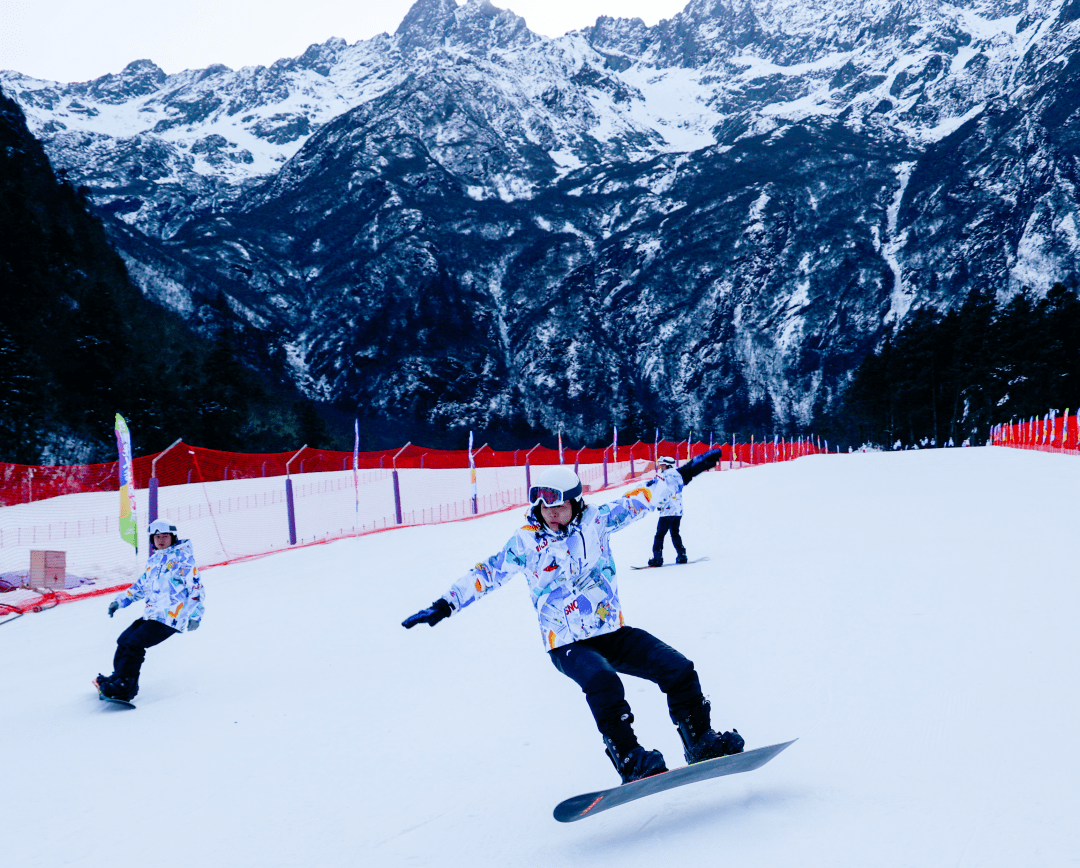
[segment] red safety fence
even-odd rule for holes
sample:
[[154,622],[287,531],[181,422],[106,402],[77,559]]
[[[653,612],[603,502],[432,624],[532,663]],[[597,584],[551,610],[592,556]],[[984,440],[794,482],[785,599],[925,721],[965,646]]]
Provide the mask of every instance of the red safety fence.
[[[42,468],[0,463],[0,617],[49,607],[72,599],[116,592],[130,583],[144,565],[148,544],[145,529],[152,518],[163,517],[177,525],[180,536],[192,540],[200,567],[216,566],[289,549],[397,528],[462,520],[526,505],[534,469],[562,462],[576,468],[588,493],[617,487],[654,472],[656,456],[670,455],[681,463],[710,449],[710,443],[662,441],[615,447],[556,450],[542,446],[500,452],[484,445],[472,452],[473,470],[468,451],[430,449],[407,444],[399,449],[359,453],[354,471],[353,453],[303,448],[291,453],[251,454],[208,450],[178,441],[164,451],[134,459],[136,515],[140,531],[138,552],[120,537],[117,463]],[[762,443],[725,443],[717,470],[730,470],[828,451],[826,445],[811,437]]]
[[990,441],[992,445],[1071,454],[1080,454],[1080,426],[1076,415],[1070,416],[1067,409],[1064,414],[1059,414],[1055,411],[1050,411],[1042,417],[1031,417],[1027,420],[996,425],[991,431]]

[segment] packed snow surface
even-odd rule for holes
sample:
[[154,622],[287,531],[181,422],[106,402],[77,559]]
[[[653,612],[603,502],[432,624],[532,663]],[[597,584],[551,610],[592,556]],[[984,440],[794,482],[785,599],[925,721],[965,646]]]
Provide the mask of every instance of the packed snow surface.
[[[4,866],[427,866],[829,866],[1075,866],[1080,847],[1080,747],[1077,740],[1080,595],[1073,552],[1080,459],[992,448],[809,457],[781,465],[705,475],[687,489],[683,534],[691,556],[710,560],[684,567],[631,571],[647,559],[655,523],[651,516],[615,536],[621,594],[628,623],[647,629],[694,659],[720,726],[740,728],[750,748],[800,739],[759,771],[683,787],[565,826],[552,820],[552,807],[564,797],[617,782],[579,689],[552,666],[540,645],[524,582],[519,579],[437,627],[400,628],[401,619],[427,605],[478,559],[497,550],[520,521],[517,511],[459,523],[386,532],[206,571],[207,609],[203,628],[149,650],[135,712],[99,702],[89,681],[109,667],[115,639],[138,609],[108,619],[104,597],[70,604],[0,626],[4,799],[9,815]],[[680,763],[679,739],[653,684],[626,678],[640,739]]]

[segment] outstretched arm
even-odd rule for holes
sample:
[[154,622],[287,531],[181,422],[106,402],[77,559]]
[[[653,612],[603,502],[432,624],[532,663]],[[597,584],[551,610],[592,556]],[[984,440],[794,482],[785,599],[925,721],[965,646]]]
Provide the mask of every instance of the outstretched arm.
[[714,449],[697,457],[675,470],[668,470],[655,479],[642,486],[627,491],[621,498],[601,508],[606,511],[606,520],[609,527],[620,528],[641,518],[645,513],[655,510],[676,494],[697,475],[714,467],[719,462],[721,453],[719,449]]
[[678,472],[683,479],[684,485],[689,483],[692,479],[701,473],[711,469],[719,462],[721,455],[721,450],[717,448],[700,455],[678,468]]
[[135,602],[145,598],[145,583],[149,567],[125,590],[119,593],[109,608],[110,618],[115,613],[114,604],[121,608],[125,608]]
[[426,608],[407,618],[402,622],[402,626],[408,629],[413,627],[421,623],[426,623],[433,626],[440,621],[450,616],[452,612],[450,605],[445,599],[439,597],[430,607]]
[[470,604],[492,590],[502,585],[511,577],[525,568],[528,557],[528,548],[519,533],[510,539],[503,549],[486,560],[476,564],[472,570],[453,584],[447,593],[435,601],[428,607],[404,620],[401,625],[408,629],[420,623],[427,623],[432,626]]

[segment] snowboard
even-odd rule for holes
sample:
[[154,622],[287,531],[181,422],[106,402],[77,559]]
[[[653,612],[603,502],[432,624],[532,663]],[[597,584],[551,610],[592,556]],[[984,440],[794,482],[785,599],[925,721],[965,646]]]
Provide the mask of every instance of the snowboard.
[[709,560],[708,556],[702,557],[690,560],[685,564],[677,564],[673,561],[662,564],[658,567],[647,565],[638,566],[632,565],[631,568],[637,570],[660,568],[671,566],[678,566],[687,565]]
[[92,683],[98,692],[99,700],[106,701],[130,709],[136,709],[135,705],[129,701],[117,698],[109,697],[102,693],[96,679],[92,679]]
[[656,793],[706,779],[754,770],[768,762],[797,739],[787,742],[701,762],[675,769],[608,789],[582,794],[563,801],[554,809],[554,818],[560,822],[572,822],[583,818]]

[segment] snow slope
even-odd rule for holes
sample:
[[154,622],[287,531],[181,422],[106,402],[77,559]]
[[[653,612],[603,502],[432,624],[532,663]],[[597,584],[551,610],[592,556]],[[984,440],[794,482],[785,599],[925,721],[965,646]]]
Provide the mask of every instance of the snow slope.
[[[709,555],[710,561],[677,569],[630,571],[647,557],[654,521],[648,518],[615,537],[627,621],[654,632],[695,660],[722,727],[738,726],[751,748],[797,737],[799,741],[762,770],[668,792],[569,826],[555,824],[550,811],[561,798],[615,781],[580,691],[545,659],[522,581],[515,583],[437,627],[402,630],[399,620],[431,601],[477,559],[497,549],[517,524],[517,512],[456,524],[381,533],[207,571],[207,617],[201,630],[149,650],[138,711],[115,711],[95,698],[89,681],[109,663],[115,638],[132,616],[107,619],[103,600],[74,603],[8,623],[0,629],[5,835],[4,866],[493,866],[651,866],[666,864],[745,866],[1058,866],[1079,864],[1080,754],[1076,738],[1079,598],[1072,552],[1080,462],[1069,457],[988,448],[816,457],[741,472],[707,474],[688,489],[683,534],[692,556]],[[642,742],[679,761],[678,737],[652,684],[626,679]]]

